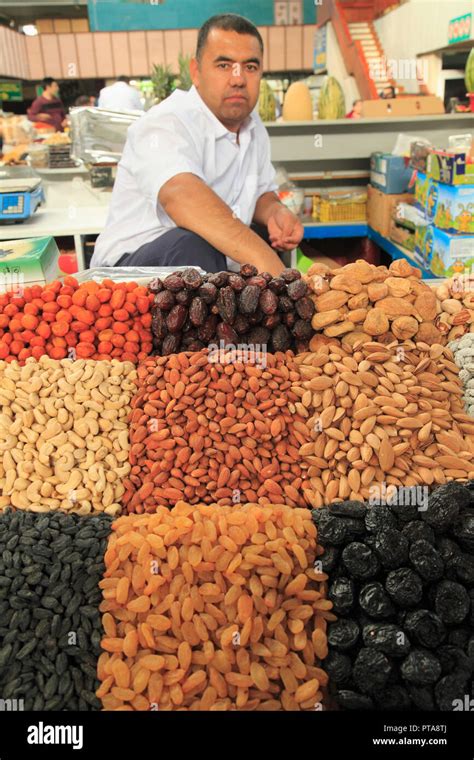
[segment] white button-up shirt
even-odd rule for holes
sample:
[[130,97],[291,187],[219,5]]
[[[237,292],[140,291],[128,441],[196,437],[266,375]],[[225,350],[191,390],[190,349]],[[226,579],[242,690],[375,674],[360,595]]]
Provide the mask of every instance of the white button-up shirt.
[[98,102],[98,107],[111,110],[144,110],[138,90],[125,82],[118,81],[111,85],[104,88],[100,91]]
[[105,228],[97,240],[91,266],[113,266],[123,254],[133,252],[176,226],[174,222],[165,212],[158,200],[158,194],[163,185],[174,176],[181,173],[192,173],[204,181],[232,210],[236,217],[247,225],[251,224],[258,198],[265,192],[276,190],[275,172],[270,160],[270,144],[267,131],[255,109],[239,130],[239,139],[222,124],[204,103],[193,86],[189,92],[176,91],[164,101],[153,108],[129,127],[126,145],[118,168]]

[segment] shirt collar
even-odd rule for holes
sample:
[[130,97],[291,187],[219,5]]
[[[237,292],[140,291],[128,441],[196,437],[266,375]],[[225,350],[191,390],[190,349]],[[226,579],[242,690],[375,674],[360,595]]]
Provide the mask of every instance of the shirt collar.
[[[232,136],[236,134],[229,131],[208,107],[205,103],[194,85],[193,85],[188,92],[188,96],[196,103],[207,116],[213,125],[216,138],[220,138],[226,136]],[[248,129],[253,130],[256,124],[256,120],[253,111],[241,126],[240,134],[241,134]]]

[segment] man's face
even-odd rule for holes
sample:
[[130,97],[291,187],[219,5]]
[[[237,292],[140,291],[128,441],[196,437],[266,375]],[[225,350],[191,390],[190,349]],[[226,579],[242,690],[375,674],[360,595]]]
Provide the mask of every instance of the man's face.
[[55,80],[47,89],[49,94],[54,97],[57,97],[59,93],[59,86],[58,84]]
[[211,29],[199,63],[193,58],[190,68],[193,82],[203,100],[216,117],[231,131],[237,131],[241,124],[253,110],[259,97],[259,89],[262,72],[262,53],[258,39],[250,35],[217,29]]

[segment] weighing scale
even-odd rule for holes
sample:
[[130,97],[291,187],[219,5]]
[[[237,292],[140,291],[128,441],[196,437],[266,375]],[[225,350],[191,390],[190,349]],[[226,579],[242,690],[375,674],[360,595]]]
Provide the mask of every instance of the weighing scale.
[[30,218],[38,207],[45,199],[44,192],[41,186],[41,178],[31,167],[0,167],[0,222],[19,222]]

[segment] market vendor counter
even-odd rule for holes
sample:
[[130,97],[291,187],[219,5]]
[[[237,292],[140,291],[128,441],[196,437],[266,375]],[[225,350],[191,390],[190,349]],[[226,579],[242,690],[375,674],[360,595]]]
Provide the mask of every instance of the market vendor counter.
[[74,238],[74,247],[76,252],[79,271],[85,269],[84,254],[84,239],[86,235],[99,234],[105,225],[111,193],[103,190],[92,188],[90,182],[82,177],[73,175],[70,179],[51,179],[43,178],[43,184],[46,200],[29,219],[21,223],[0,225],[0,241],[13,240],[34,237],[43,237],[47,236],[60,237],[70,236]]

